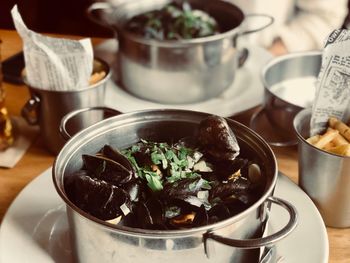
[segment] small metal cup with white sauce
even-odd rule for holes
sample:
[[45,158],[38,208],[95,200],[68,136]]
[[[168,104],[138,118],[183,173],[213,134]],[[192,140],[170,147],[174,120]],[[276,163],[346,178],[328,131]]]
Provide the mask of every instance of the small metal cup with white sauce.
[[285,146],[297,144],[296,136],[293,127],[293,120],[296,114],[303,109],[311,106],[314,97],[316,81],[321,65],[322,56],[320,51],[307,51],[309,52],[292,53],[272,59],[262,70],[261,76],[265,91],[263,107],[252,116],[250,127],[259,132],[258,122],[257,119],[265,115],[269,123],[273,128],[275,133],[279,133],[276,141],[269,140],[263,135],[271,145],[280,146]]

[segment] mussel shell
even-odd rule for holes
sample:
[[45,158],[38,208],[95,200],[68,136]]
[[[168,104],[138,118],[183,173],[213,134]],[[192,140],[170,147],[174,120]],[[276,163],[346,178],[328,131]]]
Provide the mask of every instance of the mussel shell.
[[88,172],[90,177],[100,179],[110,183],[117,186],[128,182],[134,178],[134,173],[133,169],[129,169],[118,163],[113,160],[103,156],[98,155],[96,156],[83,154],[82,156],[85,168]]
[[137,219],[138,224],[141,228],[148,229],[165,229],[166,227],[164,226],[165,218],[165,211],[163,205],[161,201],[155,198],[153,198],[148,200],[145,202],[139,201],[136,206],[136,210],[135,212]]
[[224,118],[216,115],[213,115],[201,121],[199,125],[198,136],[198,142],[201,146],[208,154],[217,159],[224,160],[232,160],[236,158],[239,154],[240,150],[236,137]]
[[81,209],[90,214],[102,220],[110,220],[123,214],[120,208],[121,205],[126,204],[129,208],[130,204],[129,196],[127,192],[120,188],[98,179],[89,177],[85,171],[81,170],[69,176],[65,182],[65,187],[67,195],[72,202]]
[[106,145],[102,148],[102,152],[104,156],[120,164],[130,171],[133,171],[133,167],[129,160],[122,154],[116,149],[111,147],[110,145]]
[[214,223],[228,218],[232,215],[231,214],[230,210],[225,204],[221,203],[214,206],[208,211],[208,214],[210,223]]
[[207,210],[206,210],[204,205],[202,205],[196,212],[196,214],[194,220],[192,224],[193,227],[197,227],[205,225],[207,225],[209,221],[209,218]]
[[235,158],[234,160],[230,160],[218,161],[215,162],[215,170],[214,168],[215,177],[219,179],[220,180],[228,180],[228,178],[239,170],[241,170],[241,174],[247,175],[248,171],[248,165],[249,161],[247,159],[239,158]]
[[251,183],[247,179],[243,177],[240,177],[235,180],[231,180],[224,182],[218,182],[213,188],[210,193],[210,200],[212,200],[216,198],[220,198],[222,200],[233,195],[237,197],[241,194],[247,194],[247,190],[248,192]]
[[188,178],[177,181],[173,183],[166,183],[162,192],[162,196],[166,199],[173,199],[175,198],[180,199],[184,199],[189,196],[192,195],[196,195],[203,185],[204,181],[199,177],[195,178]]
[[[203,205],[199,207],[194,206],[190,206],[186,205],[188,206],[182,207],[181,212],[179,215],[168,220],[169,226],[169,228],[179,229],[180,228],[190,228],[202,226],[208,224],[209,217],[204,205]],[[184,221],[178,220],[189,214],[194,214],[194,217],[192,221],[191,220],[187,221]]]

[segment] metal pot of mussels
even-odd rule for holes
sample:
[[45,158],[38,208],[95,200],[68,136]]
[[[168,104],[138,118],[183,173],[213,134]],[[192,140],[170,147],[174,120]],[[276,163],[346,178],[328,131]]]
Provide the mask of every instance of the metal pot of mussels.
[[[247,55],[247,49],[237,49],[237,38],[241,35],[261,30],[272,23],[272,18],[265,15],[244,15],[240,9],[231,3],[219,0],[204,1],[200,0],[175,1],[165,0],[140,0],[136,1],[122,1],[118,5],[104,2],[94,3],[88,9],[88,16],[94,21],[112,29],[119,44],[117,53],[118,73],[119,82],[126,90],[141,98],[162,103],[191,103],[206,100],[217,96],[232,84],[238,66],[243,63]],[[253,19],[260,19],[253,24],[259,24],[259,28],[244,29],[241,23],[248,18]]]
[[[266,142],[252,130],[235,121],[199,112],[180,110],[146,110],[117,115],[103,120],[77,133],[64,146],[57,157],[53,166],[53,179],[57,192],[66,204],[72,242],[77,262],[193,262],[259,262],[260,247],[272,247],[274,243],[287,236],[297,225],[297,213],[294,207],[286,201],[272,196],[277,178],[277,167],[275,156]],[[286,209],[290,217],[284,228],[269,236],[263,235],[268,220],[271,204],[276,204]],[[67,123],[83,112],[94,111],[91,109],[82,109],[65,116],[61,123],[61,133],[67,137]]]

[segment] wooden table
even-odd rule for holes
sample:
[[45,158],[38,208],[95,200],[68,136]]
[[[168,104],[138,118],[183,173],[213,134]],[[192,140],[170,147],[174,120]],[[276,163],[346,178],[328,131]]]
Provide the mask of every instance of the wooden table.
[[[51,155],[45,148],[43,142],[39,136],[15,167],[11,169],[6,169],[0,168],[0,220],[2,220],[7,209],[16,196],[29,182],[48,168],[52,166],[55,156]],[[333,263],[340,262],[350,262],[350,229],[341,229],[327,228],[330,246],[330,257],[329,262]],[[297,165],[297,147],[286,147],[284,148],[273,148],[278,160],[279,170],[297,183],[298,178]],[[20,116],[20,110],[27,100],[29,96],[27,88],[23,86],[12,85],[7,83],[2,83],[7,93],[6,101],[6,105],[11,115],[16,116]],[[0,37],[3,41],[2,48],[2,60],[18,52],[22,49],[22,42],[18,35],[15,31],[0,30]],[[243,123],[247,123],[254,109],[245,112],[233,117],[235,119]],[[94,44],[100,43],[104,39],[93,39]]]

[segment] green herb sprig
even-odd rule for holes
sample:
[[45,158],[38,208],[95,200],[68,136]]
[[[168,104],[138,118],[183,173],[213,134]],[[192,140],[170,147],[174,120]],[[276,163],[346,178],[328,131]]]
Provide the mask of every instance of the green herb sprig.
[[[129,160],[140,178],[146,180],[149,188],[154,192],[163,190],[163,183],[173,183],[179,180],[188,178],[192,179],[202,176],[194,171],[190,165],[188,159],[193,157],[197,150],[190,149],[180,144],[172,145],[165,143],[161,143],[149,142],[145,140],[141,140],[141,142],[121,152],[129,159]],[[137,152],[141,152],[149,154],[152,165],[141,166],[137,161],[135,156]],[[210,184],[206,180],[202,179],[201,187],[202,186],[204,190],[210,188]],[[159,171],[154,171],[154,164],[158,170]]]

